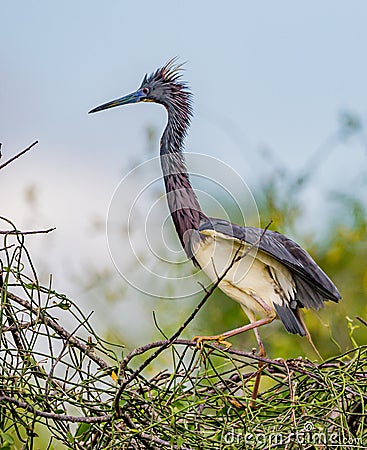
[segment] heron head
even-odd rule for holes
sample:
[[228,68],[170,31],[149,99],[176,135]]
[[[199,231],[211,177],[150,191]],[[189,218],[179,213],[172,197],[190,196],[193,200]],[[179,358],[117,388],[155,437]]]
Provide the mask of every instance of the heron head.
[[103,104],[88,112],[92,113],[114,107],[132,103],[147,102],[154,102],[164,105],[168,110],[173,103],[180,107],[180,102],[177,101],[179,97],[186,99],[188,104],[190,103],[190,94],[185,83],[181,81],[181,76],[182,64],[176,65],[176,58],[173,58],[164,66],[158,69],[153,73],[149,75],[145,75],[140,86],[135,92]]

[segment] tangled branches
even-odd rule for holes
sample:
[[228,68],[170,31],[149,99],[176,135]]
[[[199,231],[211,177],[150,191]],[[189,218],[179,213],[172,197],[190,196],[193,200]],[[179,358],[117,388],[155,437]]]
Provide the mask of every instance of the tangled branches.
[[[1,272],[0,427],[2,448],[18,448],[119,449],[162,449],[312,448],[326,448],[329,442],[344,448],[366,448],[367,346],[359,347],[320,364],[303,359],[287,360],[263,358],[253,353],[221,348],[213,343],[198,349],[193,341],[180,339],[181,331],[210,296],[215,286],[204,294],[202,302],[171,338],[147,344],[126,354],[122,347],[107,342],[97,335],[90,323],[90,315],[86,316],[72,300],[49,287],[41,285],[25,243],[27,239],[52,230],[20,231],[7,219],[0,217],[2,242],[0,250]],[[263,390],[258,396],[256,408],[250,408],[253,384],[259,361],[263,362]]]
[[[302,439],[312,438],[312,429],[320,439],[336,436],[337,440],[353,439],[355,449],[364,437],[364,430],[367,378],[367,347],[359,347],[319,365],[302,359],[284,361],[262,358],[254,354],[210,345],[198,349],[193,341],[180,339],[177,332],[171,339],[150,343],[123,356],[122,348],[106,342],[95,333],[86,317],[73,301],[47,287],[40,286],[29,254],[25,246],[25,236],[8,221],[2,249],[3,273],[1,321],[0,380],[1,429],[26,448],[32,448],[37,434],[46,426],[49,442],[56,440],[73,449],[154,448],[194,449],[199,448],[237,448],[251,439],[297,440],[302,433]],[[263,384],[267,389],[259,395],[256,410],[249,407],[252,392],[253,378],[259,360],[265,364]],[[68,324],[70,331],[63,327],[64,322]]]

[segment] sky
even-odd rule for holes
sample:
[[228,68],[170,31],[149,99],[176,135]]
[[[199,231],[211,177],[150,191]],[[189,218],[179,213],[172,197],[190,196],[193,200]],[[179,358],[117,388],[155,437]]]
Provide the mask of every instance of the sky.
[[[58,227],[53,236],[44,236],[30,243],[41,268],[58,272],[60,284],[76,295],[83,295],[76,285],[67,282],[84,267],[113,267],[104,233],[96,231],[95,223],[104,223],[112,196],[118,184],[134,166],[157,154],[148,152],[147,128],[156,130],[152,147],[158,152],[159,136],[165,125],[166,115],[163,108],[154,104],[136,105],[93,115],[86,114],[93,107],[132,91],[138,87],[145,73],[153,71],[175,55],[186,62],[184,75],[194,93],[194,118],[186,144],[186,151],[207,154],[236,169],[252,191],[274,169],[261,155],[261,149],[270,148],[277,164],[296,172],[311,160],[312,156],[338,129],[338,116],[343,111],[351,111],[367,121],[366,91],[367,61],[365,54],[367,3],[363,1],[304,1],[250,2],[188,1],[176,4],[172,2],[74,1],[53,2],[41,0],[3,2],[1,10],[1,30],[0,139],[4,161],[36,140],[40,143],[30,152],[1,173],[1,215],[11,218],[22,229]],[[308,193],[307,208],[318,218],[326,203],[320,203],[320,193],[354,188],[354,180],[364,176],[367,159],[366,148],[357,141],[337,147],[320,166],[312,166],[319,175]]]

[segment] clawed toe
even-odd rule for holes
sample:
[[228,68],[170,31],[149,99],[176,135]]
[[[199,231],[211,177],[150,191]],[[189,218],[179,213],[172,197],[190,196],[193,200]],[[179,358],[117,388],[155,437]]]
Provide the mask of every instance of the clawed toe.
[[218,336],[194,336],[192,340],[196,342],[197,349],[198,348],[203,348],[204,345],[206,341],[216,341],[218,345],[222,345],[227,349],[229,349],[232,345],[231,343],[225,340],[224,336],[220,335],[216,335]]

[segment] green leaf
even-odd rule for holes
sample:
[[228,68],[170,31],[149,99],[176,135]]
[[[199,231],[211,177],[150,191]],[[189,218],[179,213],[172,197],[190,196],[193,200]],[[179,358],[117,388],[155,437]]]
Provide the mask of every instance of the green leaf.
[[64,310],[69,310],[71,307],[71,303],[67,301],[61,301],[63,302],[59,302],[56,306]]
[[81,423],[79,426],[75,435],[75,437],[79,437],[90,430],[91,426],[90,424],[86,423]]
[[74,444],[74,437],[70,431],[68,431],[67,434],[67,438],[70,443]]
[[14,443],[14,438],[10,435],[6,433],[2,433],[2,439],[11,445],[15,444]]

